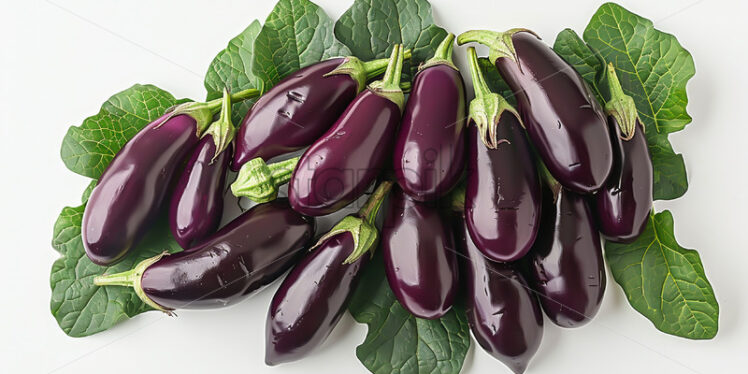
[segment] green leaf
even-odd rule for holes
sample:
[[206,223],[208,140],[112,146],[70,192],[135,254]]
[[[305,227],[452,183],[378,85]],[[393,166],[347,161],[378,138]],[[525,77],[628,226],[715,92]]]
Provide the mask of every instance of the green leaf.
[[[256,38],[262,27],[259,21],[255,20],[240,34],[232,39],[226,48],[219,53],[210,64],[204,81],[204,85],[207,91],[207,101],[222,97],[224,87],[233,92],[254,88],[262,90],[265,83],[252,72],[252,65],[254,58],[254,46]],[[232,120],[237,127],[255,100],[246,100],[232,105]]]
[[631,305],[638,311],[653,322],[658,329],[669,334],[692,339],[712,339],[718,331],[719,307],[713,289],[706,277],[699,255],[695,250],[685,249],[677,243],[674,237],[673,219],[669,210],[651,216],[645,231],[633,244],[606,243],[606,258],[616,281],[624,290]]
[[61,151],[62,160],[71,171],[90,178],[98,179],[114,156],[128,140],[149,123],[163,115],[171,107],[186,100],[176,100],[171,94],[152,85],[141,85],[137,84],[112,96],[103,104],[99,113],[91,117],[86,118],[80,126],[71,126],[63,140]]
[[[604,95],[602,94],[601,89],[604,85],[604,73],[605,65],[601,60],[573,30],[567,28],[558,34],[553,49],[569,63],[574,67],[577,72],[581,75],[592,89],[593,92],[600,103],[605,103]],[[607,93],[609,91],[603,90]]]
[[484,78],[488,86],[491,91],[500,95],[510,103],[513,107],[517,108],[517,101],[513,91],[504,80],[499,73],[495,65],[487,58],[483,57],[478,58],[478,64],[484,76]]
[[379,253],[369,264],[349,305],[349,310],[357,322],[368,324],[368,332],[364,342],[357,347],[356,354],[359,359],[370,372],[384,374],[395,373],[406,374],[445,373],[459,373],[470,345],[469,328],[463,307],[456,306],[442,318],[437,320],[427,320],[414,317],[399,304],[390,288],[384,275],[383,261]]
[[412,58],[406,63],[403,69],[403,81],[408,81],[415,73],[419,65],[433,56],[438,45],[443,40],[447,33],[444,29],[435,25],[429,2],[425,0],[355,0],[353,4],[341,17],[335,24],[335,34],[340,41],[349,47],[355,56],[363,60],[369,60],[388,57],[392,47],[396,44],[404,44],[405,48],[412,48]]
[[86,204],[94,188],[97,184],[97,180],[92,180],[89,184],[84,191],[82,195],[81,204]]
[[287,75],[316,62],[333,57],[350,55],[348,48],[335,39],[333,31],[334,23],[320,7],[308,0],[279,0],[275,7],[267,18],[263,27],[257,36],[254,48],[255,57],[253,65],[253,71],[256,76],[263,80],[268,87],[272,86]]

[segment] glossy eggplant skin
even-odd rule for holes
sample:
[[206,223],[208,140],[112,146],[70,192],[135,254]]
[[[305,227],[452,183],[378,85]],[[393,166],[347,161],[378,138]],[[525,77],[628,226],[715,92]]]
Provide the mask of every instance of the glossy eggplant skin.
[[178,115],[168,118],[168,114],[149,124],[128,141],[115,156],[101,176],[88,201],[82,221],[82,238],[86,253],[90,260],[99,265],[110,265],[120,261],[142,237],[158,214],[174,174],[188,153],[199,141],[196,121],[188,115]]
[[612,168],[613,153],[607,130],[606,119],[598,102],[576,70],[533,34],[526,32],[517,32],[512,38],[518,62],[505,58],[498,58],[495,63],[501,74],[517,96],[520,111],[529,136],[552,175],[566,188],[581,194],[594,192],[603,186]]
[[396,179],[401,188],[409,195],[420,201],[429,201],[442,197],[456,185],[464,170],[466,106],[465,87],[460,73],[452,67],[445,64],[438,64],[424,69],[416,75],[405,110],[395,145],[393,160]]
[[382,246],[386,274],[390,287],[402,306],[417,318],[436,319],[447,313],[454,303],[458,287],[458,264],[453,231],[450,223],[433,204],[419,202],[408,196],[401,189],[397,188],[390,193],[387,211],[381,234]]
[[490,149],[481,141],[477,127],[471,124],[468,129],[468,174],[466,187],[465,216],[471,238],[486,257],[494,261],[507,262],[519,260],[530,250],[538,232],[541,213],[542,196],[540,183],[530,145],[518,120],[513,114],[506,112],[501,116],[497,129],[498,145],[496,149]]
[[632,138],[628,140],[623,140],[619,138],[620,130],[617,122],[611,115],[608,119],[611,128],[611,132],[617,139],[618,146],[614,168],[604,188],[597,192],[593,198],[598,227],[601,232],[608,240],[624,243],[629,243],[635,240],[646,228],[652,206],[653,186],[653,169],[643,125],[637,121],[636,129]]
[[194,243],[214,233],[218,228],[223,212],[223,196],[227,169],[230,158],[230,151],[226,150],[215,156],[216,146],[212,135],[205,135],[200,141],[192,153],[178,181],[171,199],[169,222],[172,235],[182,248],[187,249]]
[[591,320],[599,310],[606,286],[606,277],[599,234],[594,225],[593,217],[584,197],[562,188],[555,201],[550,190],[544,191],[544,211],[539,235],[529,257],[532,286],[539,294],[539,299],[546,314],[556,325],[569,328],[582,326]]
[[510,264],[493,262],[485,258],[470,238],[463,218],[458,216],[455,220],[455,228],[463,257],[463,282],[466,282],[467,318],[473,335],[484,350],[505,364],[515,373],[523,373],[529,362],[539,348],[543,334],[543,319],[541,310],[536,297],[531,291],[521,273]]
[[289,183],[288,195],[291,205],[296,211],[309,216],[317,216],[330,214],[348,205],[362,195],[380,173],[389,157],[397,127],[401,118],[401,111],[397,104],[367,89],[357,96],[333,126],[302,155]]
[[309,252],[299,264],[295,266],[283,282],[274,296],[269,309],[266,326],[266,364],[271,365],[298,360],[323,343],[332,331],[345,311],[348,301],[356,287],[361,275],[361,271],[370,260],[370,256],[365,254],[352,264],[343,264],[347,257],[352,253],[354,246],[353,238],[350,232],[344,232],[327,239],[318,247]]
[[278,199],[271,202],[258,205],[245,212],[202,243],[186,251],[164,257],[146,269],[141,277],[141,285],[146,295],[160,306],[170,309],[200,309],[222,307],[233,303],[269,284],[291,267],[309,245],[314,235],[314,220],[296,213],[290,208],[286,199]]
[[311,144],[330,127],[355,97],[358,91],[358,84],[351,76],[344,74],[325,76],[345,61],[345,58],[334,58],[305,67],[285,78],[260,97],[244,118],[236,136],[236,148],[230,169],[238,171],[243,164],[256,157],[260,157],[267,161],[271,158],[303,148]]

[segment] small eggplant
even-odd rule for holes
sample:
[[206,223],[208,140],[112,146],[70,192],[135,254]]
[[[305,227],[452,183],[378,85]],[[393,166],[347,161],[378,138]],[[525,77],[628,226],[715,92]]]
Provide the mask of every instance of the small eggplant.
[[608,68],[608,77],[612,98],[606,105],[606,109],[613,143],[616,147],[616,159],[613,171],[606,184],[593,198],[599,230],[608,240],[625,243],[634,241],[644,230],[648,221],[652,206],[653,186],[653,170],[647,142],[644,133],[644,127],[639,119],[633,99],[624,94],[616,75],[612,63]]
[[316,246],[289,274],[279,288],[274,296],[269,309],[266,326],[266,364],[273,365],[300,359],[324,342],[339,321],[356,286],[360,277],[362,268],[366,266],[371,257],[366,252],[373,248],[377,241],[377,232],[374,223],[379,207],[393,183],[385,181],[381,183],[357,216],[347,216],[328,233],[321,238]]
[[402,122],[395,145],[393,158],[395,175],[400,186],[407,194],[420,201],[429,201],[442,197],[456,185],[460,178],[464,169],[465,127],[465,85],[459,72],[452,62],[453,34],[448,34],[438,48],[434,57],[421,66],[415,78],[412,90],[404,111]]
[[290,268],[309,245],[314,235],[314,220],[299,214],[291,209],[286,199],[279,199],[269,203],[257,205],[235,219],[215,234],[189,250],[167,256],[163,254],[144,260],[133,269],[123,273],[96,277],[93,283],[99,286],[131,286],[144,302],[155,309],[167,312],[176,309],[201,309],[223,307],[234,303],[269,284]]
[[605,117],[599,104],[578,72],[528,29],[512,29],[502,33],[479,30],[469,31],[458,36],[458,44],[469,42],[479,42],[491,48],[489,56],[517,97],[524,124],[531,139],[543,161],[554,177],[566,188],[581,194],[592,193],[602,187],[611,171],[613,160],[613,152],[607,130]]
[[[383,59],[364,62],[355,57],[345,57],[326,60],[303,68],[283,79],[259,99],[245,117],[238,131],[236,142],[236,148],[231,166],[232,170],[239,171],[241,166],[252,159],[259,157],[267,161],[273,157],[301,149],[311,144],[327,131],[348,105],[365,86],[366,81],[382,73],[387,64],[387,59]],[[411,57],[407,51],[405,58]]]
[[467,182],[465,196],[465,218],[472,240],[485,256],[494,261],[508,262],[520,260],[530,249],[538,233],[541,209],[541,187],[530,145],[521,126],[517,112],[503,97],[490,91],[479,68],[474,48],[468,48],[468,54],[476,95],[470,106],[468,137],[469,141]]
[[292,207],[300,213],[311,216],[317,216],[330,214],[348,205],[362,195],[380,173],[389,157],[391,148],[401,116],[404,97],[399,85],[402,68],[403,54],[402,45],[398,45],[393,51],[387,70],[382,81],[374,82],[352,102],[333,126],[302,155],[289,183],[288,194]]
[[[87,203],[82,222],[82,237],[87,256],[97,265],[110,265],[120,261],[141,238],[157,216],[175,172],[191,149],[198,144],[200,136],[220,107],[221,99],[205,103],[185,103],[145,127],[124,145],[102,174]],[[251,89],[232,95],[232,99],[241,100],[256,96],[259,91]]]
[[416,201],[397,188],[390,197],[387,212],[382,231],[382,247],[386,274],[390,287],[402,306],[417,318],[436,319],[447,313],[454,303],[458,287],[458,267],[453,232],[449,222],[445,220],[437,207],[431,204]]
[[536,297],[531,291],[521,273],[510,264],[492,262],[483,256],[481,252],[471,240],[463,217],[457,217],[455,227],[464,257],[463,262],[464,267],[463,271],[467,292],[467,319],[474,337],[480,346],[487,352],[503,363],[515,373],[523,373],[539,347],[543,336],[543,316]]

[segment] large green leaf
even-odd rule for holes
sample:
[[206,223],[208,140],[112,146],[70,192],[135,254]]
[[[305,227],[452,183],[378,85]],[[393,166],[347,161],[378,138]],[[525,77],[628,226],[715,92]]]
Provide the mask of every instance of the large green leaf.
[[365,367],[373,373],[381,374],[398,373],[402,374],[449,373],[459,373],[470,345],[469,328],[463,307],[456,306],[441,319],[433,320],[420,319],[413,316],[400,305],[389,287],[385,276],[381,255],[377,255],[367,268],[349,306],[349,310],[357,322],[368,324],[368,332],[364,342],[357,347],[356,354]]
[[[252,72],[252,64],[254,60],[254,46],[256,38],[262,27],[259,21],[255,20],[240,34],[229,41],[228,45],[224,50],[220,51],[211,63],[205,76],[204,85],[207,91],[207,100],[221,98],[224,88],[228,88],[232,92],[253,88],[263,90],[264,82]],[[255,100],[246,100],[232,105],[232,120],[237,127]]]
[[335,39],[333,31],[334,23],[319,6],[308,0],[279,0],[275,7],[267,18],[264,25],[256,38],[254,47],[255,59],[252,69],[256,76],[263,80],[269,88],[287,75],[309,65],[331,57],[351,55],[348,48]]
[[447,34],[444,29],[435,25],[429,2],[425,0],[355,0],[353,4],[340,18],[335,25],[335,34],[339,40],[349,47],[355,56],[364,60],[368,60],[388,57],[393,45],[400,43],[412,49],[412,57],[403,70],[403,81],[410,79],[417,69],[419,64],[432,57],[437,47]]
[[577,72],[581,75],[592,89],[595,94],[597,99],[603,104],[606,100],[602,92],[609,92],[606,90],[600,91],[604,86],[603,73],[605,68],[603,61],[597,56],[592,51],[580,37],[572,29],[564,29],[557,37],[553,47],[555,51],[574,67]]
[[718,331],[719,307],[714,292],[706,276],[698,252],[681,247],[674,237],[673,219],[670,211],[664,211],[650,217],[646,231],[632,244],[605,243],[606,257],[614,278],[623,288],[631,305],[638,311],[653,322],[658,329],[666,333],[692,339],[712,339]]
[[141,85],[137,84],[110,97],[102,106],[98,114],[85,119],[81,126],[71,126],[63,140],[61,151],[62,160],[71,171],[97,180],[114,156],[126,142],[145,126],[165,113],[168,108],[185,101],[175,99],[171,94],[152,85]]

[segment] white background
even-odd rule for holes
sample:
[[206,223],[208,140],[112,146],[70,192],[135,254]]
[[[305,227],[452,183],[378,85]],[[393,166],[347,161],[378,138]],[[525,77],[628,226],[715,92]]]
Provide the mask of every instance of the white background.
[[[66,170],[59,156],[60,143],[68,127],[95,113],[110,95],[136,83],[153,83],[179,97],[204,98],[203,75],[215,54],[254,19],[264,20],[274,1],[33,1],[3,1],[0,11],[0,259],[0,372],[123,373],[169,371],[180,373],[366,373],[355,357],[355,346],[363,340],[366,328],[346,316],[323,347],[302,361],[273,368],[264,365],[264,322],[272,289],[227,310],[203,312],[182,311],[176,319],[151,311],[103,333],[77,340],[64,335],[49,312],[49,269],[58,255],[50,246],[52,226],[63,205],[76,205],[88,180]],[[621,0],[625,8],[655,21],[655,27],[675,35],[694,56],[697,74],[688,84],[689,112],[695,120],[685,130],[670,137],[675,149],[685,155],[690,185],[688,193],[677,201],[656,203],[658,209],[668,208],[674,213],[676,235],[682,246],[698,249],[720,304],[720,332],[713,341],[694,342],[662,334],[629,306],[620,288],[611,279],[600,315],[586,327],[564,331],[547,322],[542,345],[527,373],[739,373],[748,368],[748,338],[745,271],[748,261],[746,199],[748,148],[746,53],[745,2],[721,0]],[[561,29],[569,27],[581,32],[601,2],[576,0],[526,1],[432,0],[436,21],[455,34],[472,28],[503,29],[522,26],[534,29],[550,44]],[[467,357],[463,373],[509,373],[506,368],[474,345]],[[316,0],[335,19],[350,5],[351,0]],[[464,49],[457,52],[460,65],[464,67]]]

